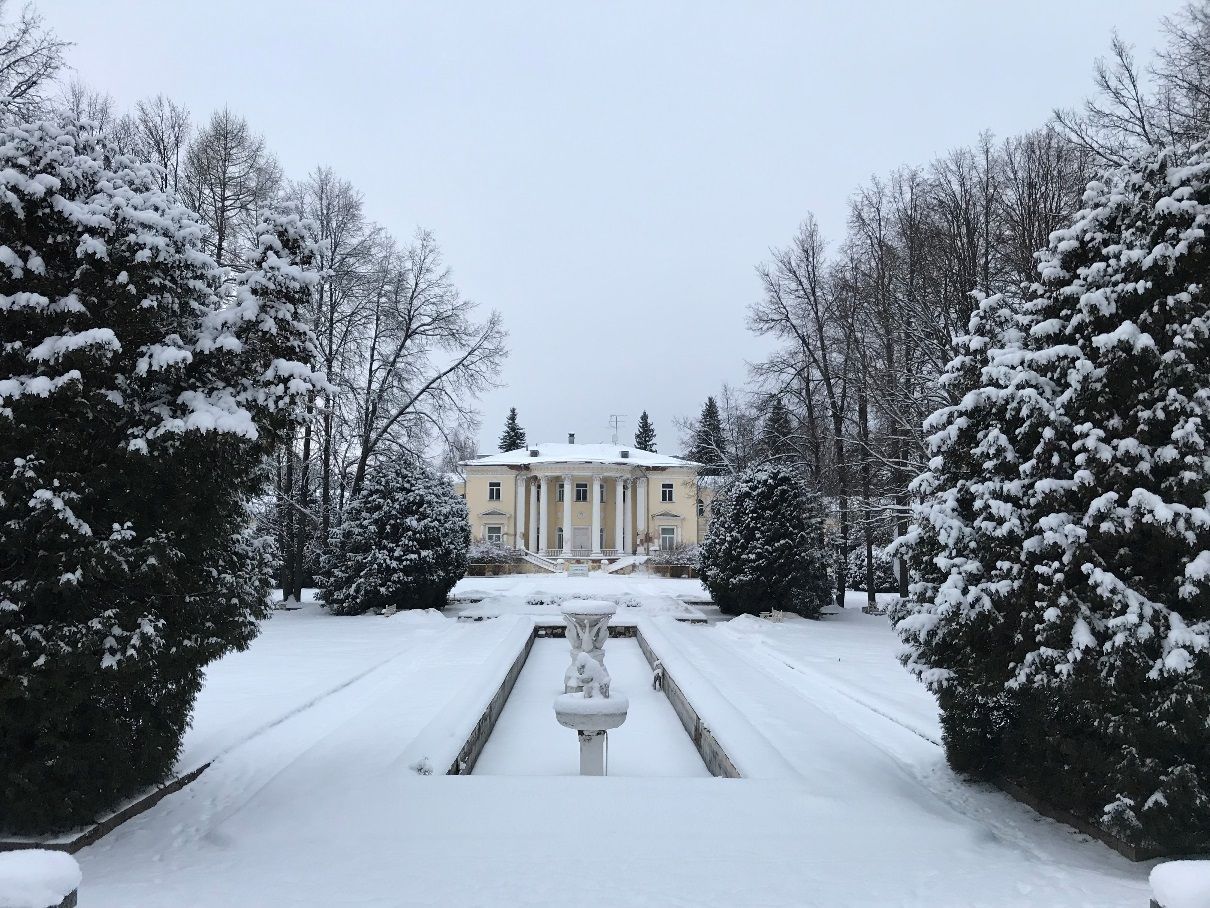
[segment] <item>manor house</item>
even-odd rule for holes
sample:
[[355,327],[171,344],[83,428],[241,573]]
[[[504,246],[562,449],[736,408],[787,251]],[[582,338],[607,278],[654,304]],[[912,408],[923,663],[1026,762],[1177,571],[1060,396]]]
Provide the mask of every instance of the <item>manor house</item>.
[[698,482],[698,463],[615,444],[576,444],[572,434],[566,443],[544,443],[513,451],[482,456],[462,463],[466,476],[463,486],[474,539],[504,543],[545,558],[603,559],[650,552],[700,542],[708,520],[710,488]]

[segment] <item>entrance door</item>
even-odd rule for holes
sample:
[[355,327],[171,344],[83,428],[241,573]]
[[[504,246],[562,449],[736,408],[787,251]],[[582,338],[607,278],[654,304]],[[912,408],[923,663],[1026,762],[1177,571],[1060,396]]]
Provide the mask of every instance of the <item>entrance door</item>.
[[582,551],[590,551],[590,527],[573,526],[572,545],[573,550]]

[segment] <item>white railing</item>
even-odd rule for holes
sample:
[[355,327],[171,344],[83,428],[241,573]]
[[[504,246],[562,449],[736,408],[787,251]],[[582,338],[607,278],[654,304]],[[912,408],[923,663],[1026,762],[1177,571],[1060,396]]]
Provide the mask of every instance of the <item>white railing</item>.
[[557,548],[548,548],[539,552],[542,557],[554,559],[563,558],[577,558],[581,559],[593,557],[593,556],[614,558],[619,557],[620,550],[613,548],[603,549],[597,552],[587,548],[573,548],[567,551]]
[[557,570],[557,566],[554,560],[542,556],[533,552],[525,551],[524,558],[530,563],[553,572]]

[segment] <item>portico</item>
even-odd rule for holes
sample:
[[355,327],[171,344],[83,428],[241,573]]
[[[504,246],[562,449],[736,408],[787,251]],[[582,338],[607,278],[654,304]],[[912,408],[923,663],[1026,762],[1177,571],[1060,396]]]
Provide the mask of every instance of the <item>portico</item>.
[[[465,462],[466,480],[464,488],[475,538],[501,542],[547,559],[600,560],[645,553],[659,547],[699,541],[699,494],[696,481],[696,463],[617,445],[562,443],[547,443],[520,450],[484,456]],[[661,522],[653,534],[650,529],[653,520]]]

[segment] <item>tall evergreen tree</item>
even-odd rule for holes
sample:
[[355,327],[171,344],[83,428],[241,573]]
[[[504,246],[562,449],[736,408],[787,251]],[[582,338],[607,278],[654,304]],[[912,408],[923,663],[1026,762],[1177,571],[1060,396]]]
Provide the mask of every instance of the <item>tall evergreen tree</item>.
[[470,532],[465,500],[454,491],[448,480],[422,465],[403,460],[381,465],[372,472],[348,510],[341,526],[334,529],[321,583],[323,600],[334,614],[356,614],[393,605],[396,609],[443,608],[450,588],[466,573]]
[[85,823],[172,772],[205,664],[255,638],[270,588],[270,544],[254,532],[248,502],[263,489],[267,452],[299,422],[307,396],[324,383],[312,371],[314,344],[297,316],[315,276],[307,264],[308,239],[297,220],[276,217],[257,229],[252,270],[225,288],[217,265],[202,252],[197,218],[161,191],[155,170],[115,154],[94,135],[76,127],[35,124],[0,130],[0,238],[0,463],[7,478],[0,490],[0,787],[0,820],[8,831],[38,833]]
[[785,464],[793,457],[793,428],[789,411],[780,397],[774,397],[771,403],[763,425],[760,443],[761,456],[769,460]]
[[926,423],[931,466],[911,487],[918,499],[910,532],[893,546],[893,553],[908,560],[913,581],[907,599],[892,611],[898,632],[907,645],[904,664],[933,690],[939,700],[948,759],[956,769],[988,777],[1001,775],[1007,739],[1014,734],[1017,700],[1004,688],[1029,590],[1022,552],[1028,517],[1022,512],[1033,483],[1020,473],[1021,454],[1030,444],[1020,440],[1025,409],[1048,406],[1053,391],[1020,365],[1030,322],[1019,301],[997,295],[982,301],[940,384],[957,403],[933,414]]
[[710,526],[701,547],[699,565],[704,584],[723,614],[759,613],[771,609],[785,610],[813,618],[831,601],[820,501],[797,477],[775,465],[749,467],[715,498]]
[[634,446],[640,450],[656,453],[656,432],[647,412],[644,409],[638,421],[634,442]]
[[1063,708],[1049,710],[1036,738],[1022,740],[1032,785],[1077,811],[1100,818],[1118,835],[1174,851],[1210,851],[1210,665],[1210,264],[1210,153],[1204,144],[1179,167],[1166,153],[1150,156],[1103,183],[1090,184],[1085,209],[1072,228],[1054,233],[1037,307],[1032,367],[1061,390],[1052,415],[1035,414],[1028,427],[1039,440],[1031,456],[1035,481],[1034,532],[1025,544],[1031,574],[1038,579],[1030,625],[1012,682]]
[[727,445],[717,401],[714,397],[709,396],[694,429],[689,459],[703,466],[699,472],[703,475],[724,475],[727,471],[727,462],[726,457]]
[[[1005,774],[1047,800],[1105,827],[1133,844],[1179,853],[1210,850],[1210,740],[1204,721],[1210,709],[1210,444],[1205,434],[1210,422],[1210,293],[1205,278],[1210,271],[1210,156],[1204,146],[1180,167],[1159,151],[1087,189],[1084,209],[1069,229],[1055,231],[1042,263],[1042,277],[1024,308],[1019,348],[991,357],[995,381],[974,382],[957,411],[938,419],[935,455],[920,489],[926,497],[907,545],[915,574],[911,606],[897,626],[908,645],[908,662],[938,693],[944,710],[948,753],[975,752],[974,766]],[[975,407],[998,396],[1012,405],[986,418]],[[990,434],[981,446],[969,435],[983,425]]]
[[504,430],[499,441],[499,451],[507,452],[525,448],[527,443],[526,431],[519,425],[516,408],[512,406],[507,417]]

